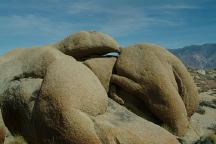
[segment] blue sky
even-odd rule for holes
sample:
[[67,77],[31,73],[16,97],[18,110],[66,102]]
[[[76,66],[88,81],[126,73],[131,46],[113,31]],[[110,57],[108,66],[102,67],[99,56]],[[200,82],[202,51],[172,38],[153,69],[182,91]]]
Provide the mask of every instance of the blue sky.
[[14,48],[25,47],[30,47],[40,45],[53,43],[62,39],[69,34],[82,30],[94,30],[104,32],[115,38],[121,46],[125,46],[137,43],[155,43],[167,48],[179,48],[191,44],[216,43],[216,0],[0,0],[0,55]]

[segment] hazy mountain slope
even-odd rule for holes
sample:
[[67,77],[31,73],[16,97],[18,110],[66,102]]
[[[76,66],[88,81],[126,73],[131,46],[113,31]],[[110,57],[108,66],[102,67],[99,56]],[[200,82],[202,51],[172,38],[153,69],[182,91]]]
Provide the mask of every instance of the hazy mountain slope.
[[209,69],[216,68],[216,44],[206,44],[202,45],[193,45],[182,48],[176,49],[169,49],[169,51],[176,55],[178,57],[183,61],[183,63],[189,67],[194,68],[205,68]]

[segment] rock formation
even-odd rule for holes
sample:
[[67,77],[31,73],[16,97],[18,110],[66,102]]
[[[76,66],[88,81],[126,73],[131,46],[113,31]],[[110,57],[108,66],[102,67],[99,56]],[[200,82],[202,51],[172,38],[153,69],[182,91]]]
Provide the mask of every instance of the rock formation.
[[[125,91],[143,102],[146,106],[156,117],[169,125],[177,135],[184,135],[188,127],[188,123],[187,116],[190,117],[195,111],[198,104],[198,95],[195,84],[186,69],[183,65],[175,56],[171,54],[166,50],[154,45],[134,45],[122,50],[116,64],[116,74],[113,74],[112,79],[112,83],[119,87],[120,91]],[[124,99],[124,95],[121,96],[121,98]]]
[[[72,144],[105,144],[109,143],[120,144],[153,144],[158,143],[165,144],[169,143],[174,144],[178,143],[175,134],[180,135],[184,135],[187,130],[188,117],[192,115],[195,110],[197,105],[196,88],[185,67],[178,59],[165,50],[159,47],[146,45],[136,45],[122,50],[119,58],[102,56],[110,52],[119,52],[119,48],[117,42],[110,37],[102,33],[94,32],[82,31],[66,38],[57,44],[26,49],[16,52],[10,56],[5,56],[1,58],[0,67],[0,101],[3,117],[5,124],[12,134],[21,135],[30,143],[35,144],[43,144],[50,143],[57,144],[61,143]],[[158,125],[153,123],[155,118],[160,120],[167,124],[172,128],[173,134]],[[133,113],[126,109],[132,107],[136,109]],[[122,106],[110,99],[108,95],[122,105]]]
[[5,93],[7,94],[7,98],[4,99],[2,105],[2,114],[4,118],[5,124],[12,133],[13,134],[19,134],[29,139],[30,139],[34,138],[32,137],[33,129],[31,121],[33,106],[34,108],[34,100],[36,99],[40,89],[42,81],[42,79],[24,79],[12,81]]
[[32,127],[32,110],[34,106],[35,99],[37,99],[41,86],[42,81],[44,76],[46,72],[47,67],[50,63],[56,59],[57,59],[64,55],[56,49],[45,46],[41,47],[23,50],[14,55],[13,57],[5,60],[5,62],[0,65],[0,99],[2,111],[3,118],[5,122],[5,124],[11,132],[13,134],[17,135],[22,135],[28,140],[34,138],[34,131]]
[[92,55],[97,55],[106,54],[110,52],[119,52],[119,50],[117,42],[111,37],[110,36],[100,32],[90,31],[82,31],[71,35],[67,37],[62,41],[57,44],[57,48],[64,53],[68,55],[72,56],[77,59],[82,59],[80,58],[88,57]]

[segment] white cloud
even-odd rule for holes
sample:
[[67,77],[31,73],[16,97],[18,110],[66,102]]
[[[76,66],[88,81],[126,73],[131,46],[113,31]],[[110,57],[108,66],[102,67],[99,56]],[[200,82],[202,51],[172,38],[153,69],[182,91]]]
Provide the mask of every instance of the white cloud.
[[3,35],[18,36],[22,36],[35,35],[42,36],[48,38],[54,39],[59,37],[63,37],[65,34],[69,34],[72,30],[73,31],[79,30],[80,26],[82,26],[82,23],[78,23],[74,22],[72,23],[64,21],[56,21],[52,20],[47,17],[43,17],[30,14],[31,15],[22,15],[24,16],[18,15],[4,16],[0,16],[0,31],[5,34]]
[[153,29],[154,27],[163,26],[174,26],[179,24],[180,22],[167,19],[163,19],[154,17],[145,16],[144,14],[140,14],[134,15],[130,13],[131,14],[125,15],[117,15],[113,16],[111,20],[110,20],[106,23],[100,26],[100,30],[111,34],[112,35],[118,36],[122,36],[135,33],[142,31],[148,31],[149,29]]
[[96,3],[95,3],[91,1],[86,2],[80,1],[82,2],[75,2],[69,5],[68,4],[67,11],[69,14],[75,14],[86,13],[90,13],[88,12],[93,13],[100,12],[102,11],[101,7],[102,8],[101,6]]
[[180,4],[164,4],[166,5],[155,6],[151,6],[146,8],[158,10],[190,10],[188,9],[192,10],[196,9],[200,9],[200,7],[194,5]]
[[[140,6],[121,5],[115,6],[111,8],[106,5],[106,3],[95,0],[93,1],[77,1],[61,3],[62,10],[61,15],[65,15],[70,18],[69,20],[65,18],[64,21],[58,21],[45,16],[46,15],[39,16],[31,14],[24,15],[20,15],[0,16],[0,31],[4,31],[7,35],[28,35],[32,33],[40,33],[40,35],[44,35],[51,38],[58,38],[75,31],[84,30],[90,28],[99,31],[105,32],[110,34],[116,37],[120,37],[128,35],[131,33],[134,33],[145,30],[153,29],[156,27],[163,27],[174,26],[184,24],[184,19],[178,16],[172,17],[168,15],[164,16],[151,15],[151,11],[149,9],[157,10],[157,14],[165,10],[191,9],[199,8],[197,7],[184,4],[180,5],[173,5],[169,4],[158,6],[146,6],[138,7]],[[52,11],[54,11],[53,6],[51,4]],[[90,15],[90,20],[86,18]],[[60,1],[57,0],[55,4]],[[77,20],[73,20],[74,17]],[[173,12],[172,15],[176,13]]]
[[27,15],[23,16],[17,15],[13,15],[9,16],[1,16],[0,19],[0,29],[7,31],[6,30],[16,33],[20,34],[28,32],[28,30],[39,31],[45,33],[54,33],[58,31],[61,27],[59,26],[56,27],[56,25],[52,24],[52,22],[46,18],[44,17],[40,17],[33,15]]
[[[112,35],[117,36],[121,36],[126,35],[132,32],[134,33],[137,31],[149,28],[153,28],[159,26],[174,26],[178,25],[183,24],[183,22],[182,18],[178,17],[173,18],[169,17],[150,16],[151,13],[150,13],[146,7],[138,7],[140,6],[135,7],[128,5],[123,5],[112,7],[112,8],[108,6],[104,3],[101,3],[97,1],[92,1],[86,2],[80,1],[72,4],[68,6],[67,12],[70,14],[78,16],[78,15],[83,16],[83,15],[88,16],[86,17],[91,16],[92,19],[95,16],[97,20],[98,19],[102,19],[102,23],[96,23],[96,27],[101,31],[106,32]],[[165,5],[162,7],[158,7],[158,10],[164,8],[170,9],[172,5]],[[179,8],[183,8],[183,4],[182,6],[178,7]],[[100,15],[100,17],[96,17],[96,16]]]

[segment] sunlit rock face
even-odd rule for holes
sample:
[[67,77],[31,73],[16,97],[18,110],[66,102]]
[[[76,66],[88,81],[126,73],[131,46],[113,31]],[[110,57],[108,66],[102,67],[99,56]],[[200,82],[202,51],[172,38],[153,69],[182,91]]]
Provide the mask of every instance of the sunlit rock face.
[[[153,144],[157,143],[166,144],[174,144],[178,143],[175,135],[183,136],[186,132],[188,127],[188,119],[194,112],[197,106],[198,101],[196,88],[185,67],[177,58],[165,50],[157,46],[147,45],[136,45],[126,48],[120,49],[116,41],[108,35],[99,32],[85,31],[73,34],[56,44],[17,50],[6,55],[0,59],[0,99],[3,119],[6,126],[13,134],[23,136],[29,143],[38,144],[45,144],[50,143],[57,144],[61,143],[72,144],[105,144],[109,143],[120,144]],[[159,126],[156,120],[170,128],[170,132]],[[119,56],[106,56],[104,55],[111,52],[120,52]]]
[[[195,111],[197,107],[198,103],[198,94],[194,83],[189,73],[181,62],[173,55],[164,49],[154,45],[139,44],[137,45],[131,46],[125,49],[122,49],[121,54],[118,59],[116,65],[116,74],[113,74],[112,79],[112,83],[118,87],[116,91],[117,95],[123,99],[126,99],[128,105],[141,105],[135,101],[142,101],[142,105],[152,113],[159,119],[169,126],[176,135],[183,136],[186,132],[188,128],[188,119]],[[128,101],[129,97],[133,97],[134,101]],[[126,95],[120,91],[125,91]],[[134,102],[134,104],[130,104]]]

